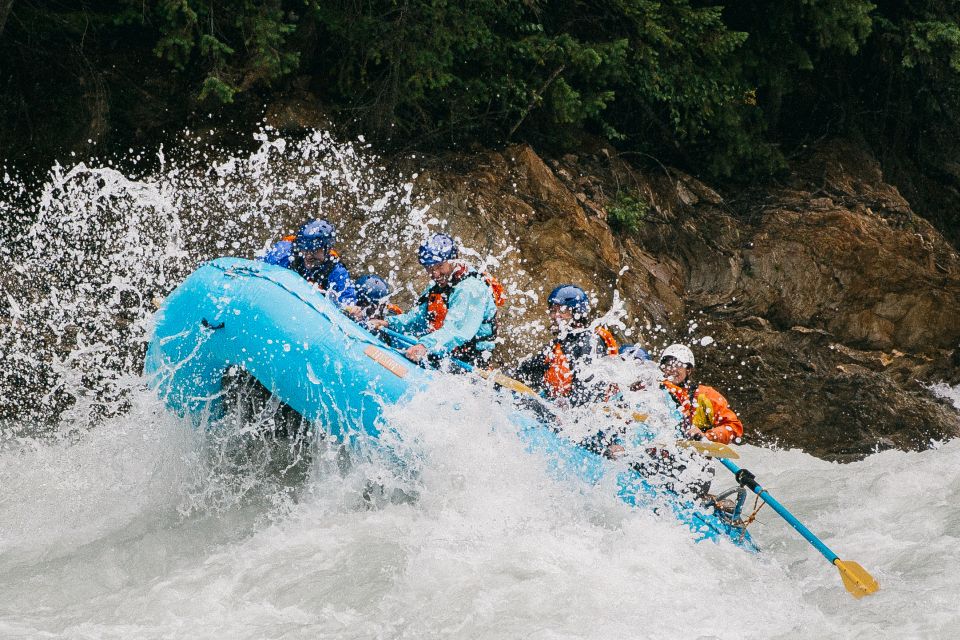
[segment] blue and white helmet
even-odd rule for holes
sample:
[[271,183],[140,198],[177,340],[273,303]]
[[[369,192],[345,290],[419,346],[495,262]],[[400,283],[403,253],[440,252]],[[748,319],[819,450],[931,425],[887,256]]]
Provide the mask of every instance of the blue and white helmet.
[[585,292],[580,287],[570,284],[566,284],[555,287],[548,298],[547,302],[549,306],[558,305],[568,307],[573,310],[575,316],[584,317],[590,312],[590,305],[589,300]]
[[332,247],[336,240],[336,231],[333,225],[325,219],[317,219],[306,223],[298,230],[294,242],[294,248],[299,251],[314,251],[318,249],[328,249]]
[[425,266],[431,266],[457,258],[459,254],[458,247],[452,237],[444,233],[436,233],[420,246],[418,252],[418,259],[421,265]]
[[622,345],[619,350],[619,354],[624,360],[631,361],[640,361],[642,362],[651,361],[652,359],[648,352],[643,348],[637,345]]
[[285,268],[291,268],[293,261],[293,242],[286,240],[280,240],[272,245],[262,260],[267,263],[281,266]]
[[370,274],[359,277],[356,283],[357,297],[360,302],[366,304],[376,304],[388,296],[389,292],[389,288],[386,282],[379,276],[375,274]]

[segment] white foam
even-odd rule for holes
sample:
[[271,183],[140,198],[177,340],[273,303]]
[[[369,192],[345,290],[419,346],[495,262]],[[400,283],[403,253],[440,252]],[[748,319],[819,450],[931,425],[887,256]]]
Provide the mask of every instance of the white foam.
[[[357,200],[366,242],[350,248],[358,272],[414,245],[437,220],[428,206],[413,202],[408,178],[371,173],[376,160],[322,132],[296,143],[264,131],[255,153],[214,163],[165,151],[159,170],[139,179],[94,166],[55,167],[44,190],[34,194],[21,185],[4,192],[28,200],[29,225],[13,226],[20,201],[0,201],[0,251],[7,263],[4,330],[0,335],[4,379],[36,389],[21,409],[28,418],[0,423],[0,637],[185,638],[562,638],[952,637],[958,624],[960,505],[960,441],[950,441],[924,452],[885,451],[848,466],[828,463],[801,452],[742,447],[742,465],[842,557],[862,563],[881,582],[881,592],[857,602],[846,593],[835,569],[767,507],[751,529],[764,552],[752,556],[728,544],[699,544],[675,521],[625,507],[609,487],[559,482],[545,472],[546,461],[526,454],[488,390],[453,384],[387,413],[404,438],[392,456],[357,455],[345,469],[335,448],[318,445],[306,470],[303,444],[259,438],[254,420],[202,435],[163,412],[138,375],[154,297],[163,295],[200,261],[236,246],[250,253],[346,191]],[[616,381],[636,376],[655,386],[656,370],[611,362],[595,372]],[[653,400],[646,406],[656,427],[670,428]],[[538,299],[537,294],[506,283],[514,298]],[[936,386],[933,390],[958,402],[956,388]],[[490,262],[510,256],[511,247],[496,247]],[[607,320],[623,319],[620,300]],[[406,220],[388,211],[406,206]]]

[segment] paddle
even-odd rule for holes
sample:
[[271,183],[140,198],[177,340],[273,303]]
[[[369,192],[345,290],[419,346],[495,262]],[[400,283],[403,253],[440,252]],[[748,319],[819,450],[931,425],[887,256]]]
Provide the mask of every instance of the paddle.
[[880,588],[877,582],[860,564],[853,561],[842,560],[811,532],[803,524],[756,482],[755,476],[747,470],[739,468],[733,463],[721,458],[720,463],[731,471],[740,485],[748,488],[768,504],[838,569],[845,588],[857,599],[875,592]]
[[[489,371],[475,367],[455,358],[450,358],[453,364],[469,372],[475,373],[485,379],[492,379],[496,384],[521,394],[533,396],[543,403],[542,398],[534,389],[523,383],[507,376],[497,371]],[[682,440],[677,442],[677,446],[692,448],[704,455],[717,458],[730,459],[738,459],[739,455],[727,445],[709,441]],[[415,339],[387,328],[380,328],[379,331],[401,343],[407,347],[417,343]],[[648,416],[634,412],[631,416],[633,420],[644,421]],[[603,409],[608,413],[614,412],[608,406]],[[553,407],[548,407],[552,411]]]
[[739,459],[739,454],[727,445],[720,443],[707,440],[679,440],[676,445],[682,448],[691,448],[704,455],[720,459]]
[[[496,383],[504,387],[523,394],[535,396],[539,399],[539,394],[532,388],[519,381],[504,375],[497,371],[489,371],[475,367],[458,359],[450,357],[450,361],[456,366],[469,372],[475,373],[485,379],[491,379]],[[380,328],[379,331],[409,347],[418,342],[413,338],[387,328]]]

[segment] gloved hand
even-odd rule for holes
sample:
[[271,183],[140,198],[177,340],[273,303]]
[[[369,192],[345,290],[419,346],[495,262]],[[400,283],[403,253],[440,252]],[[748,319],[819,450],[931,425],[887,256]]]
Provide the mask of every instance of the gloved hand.
[[404,354],[408,359],[414,362],[419,362],[428,355],[428,349],[423,344],[414,344],[407,349]]
[[692,426],[684,431],[684,436],[691,440],[696,440],[698,441],[704,439],[704,433],[700,429],[695,426]]

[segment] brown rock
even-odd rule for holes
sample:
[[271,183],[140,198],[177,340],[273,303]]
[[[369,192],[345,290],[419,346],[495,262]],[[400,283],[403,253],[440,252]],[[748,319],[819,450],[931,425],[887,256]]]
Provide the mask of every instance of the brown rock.
[[[496,358],[507,363],[539,346],[548,337],[530,323],[544,321],[543,297],[554,285],[572,281],[595,295],[601,312],[618,292],[636,329],[652,323],[675,327],[676,335],[685,335],[686,319],[696,317],[717,341],[710,348],[697,347],[699,378],[721,389],[745,419],[750,440],[802,447],[826,458],[846,461],[888,446],[914,448],[960,433],[957,411],[932,396],[921,381],[960,380],[955,360],[960,361],[960,258],[930,225],[915,216],[897,190],[884,183],[876,161],[846,142],[821,147],[799,163],[789,184],[758,194],[756,213],[742,218],[722,207],[725,199],[708,187],[674,168],[641,175],[614,157],[590,167],[591,154],[546,163],[528,146],[520,145],[477,159],[440,160],[466,169],[459,171],[431,168],[432,182],[420,185],[424,201],[436,201],[432,212],[481,254],[501,255],[508,246],[517,249],[502,256],[496,273],[515,291],[504,319],[506,342]],[[599,194],[616,193],[627,183],[649,203],[651,220],[630,236],[616,236],[607,225]],[[415,265],[405,272],[419,286],[424,278]]]

